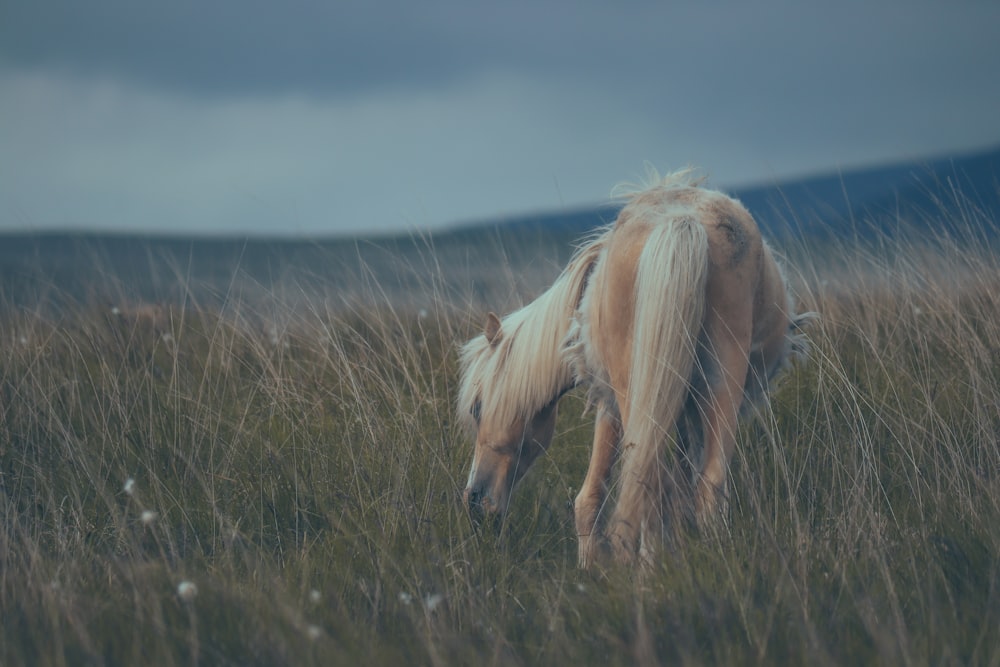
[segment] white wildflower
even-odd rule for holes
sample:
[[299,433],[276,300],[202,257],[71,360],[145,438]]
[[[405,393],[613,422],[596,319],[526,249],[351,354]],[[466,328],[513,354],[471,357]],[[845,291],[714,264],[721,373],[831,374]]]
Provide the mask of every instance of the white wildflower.
[[155,522],[158,517],[158,513],[154,511],[150,510],[145,510],[140,514],[140,519],[143,525],[149,526]]
[[424,599],[424,606],[428,612],[434,612],[437,607],[444,601],[444,596],[436,593],[427,595]]
[[197,595],[197,586],[192,582],[186,580],[179,583],[177,587],[177,593],[180,598],[185,601],[188,602],[192,601]]
[[314,641],[319,639],[322,635],[322,629],[315,625],[310,624],[307,628],[307,635],[309,639]]
[[135,489],[135,482],[133,478],[130,477],[126,479],[123,489],[126,494],[130,496],[134,495]]
[[317,604],[321,601],[321,596],[320,592],[316,589],[312,589],[309,593],[309,599],[312,604]]
[[404,591],[401,591],[398,596],[399,601],[405,605],[410,605],[412,602],[412,595]]

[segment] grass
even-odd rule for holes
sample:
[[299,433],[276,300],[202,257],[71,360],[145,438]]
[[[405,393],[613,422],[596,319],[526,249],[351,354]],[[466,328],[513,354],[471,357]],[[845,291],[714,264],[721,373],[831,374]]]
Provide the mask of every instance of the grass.
[[[105,299],[62,299],[48,287],[32,306],[21,296],[0,309],[0,664],[62,665],[95,664],[963,664],[1000,665],[1000,308],[1000,265],[988,247],[939,239],[923,243],[871,242],[793,251],[801,300],[824,317],[811,331],[813,358],[787,375],[768,410],[747,423],[738,442],[725,528],[710,534],[683,533],[648,576],[618,569],[578,571],[571,504],[586,467],[591,432],[580,395],[565,398],[554,445],[519,488],[508,521],[496,530],[475,530],[458,503],[472,449],[452,420],[456,344],[477,332],[483,306],[449,282],[450,265],[438,265],[402,299],[365,275],[347,300],[321,290],[226,288],[226,299],[153,308],[127,305],[127,290],[105,273],[121,305],[113,312]],[[488,267],[490,299],[498,309],[538,291],[555,271],[524,284],[524,272]]]

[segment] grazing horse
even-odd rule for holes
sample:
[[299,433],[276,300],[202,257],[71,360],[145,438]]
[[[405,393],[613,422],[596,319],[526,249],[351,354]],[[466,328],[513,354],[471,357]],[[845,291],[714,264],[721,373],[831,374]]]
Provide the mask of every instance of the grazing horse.
[[[484,333],[465,343],[460,352],[461,384],[458,395],[458,413],[477,440],[463,500],[474,514],[505,512],[514,486],[552,440],[559,399],[576,385],[590,386],[589,403],[596,407],[596,425],[589,470],[574,503],[580,565],[586,568],[605,544],[621,562],[650,559],[665,522],[665,498],[683,477],[667,462],[668,444],[681,455],[681,469],[687,469],[695,519],[702,525],[718,513],[741,410],[765,396],[773,378],[806,344],[798,329],[815,314],[797,315],[782,272],[746,208],[726,195],[702,187],[685,170],[625,194],[626,203],[615,222],[580,248],[552,286],[534,301],[503,318],[488,314]],[[612,484],[612,469],[620,457],[616,503],[609,517],[602,516]]]

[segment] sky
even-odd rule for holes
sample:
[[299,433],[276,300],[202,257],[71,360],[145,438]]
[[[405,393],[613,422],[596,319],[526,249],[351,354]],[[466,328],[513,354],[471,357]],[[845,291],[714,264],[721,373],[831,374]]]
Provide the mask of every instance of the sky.
[[662,172],[694,164],[720,188],[769,183],[806,174],[990,148],[1000,144],[1000,3],[993,0],[842,0],[823,2],[792,0],[669,2],[410,0],[371,1],[265,0],[7,0],[0,5],[0,230],[81,230],[192,234],[319,236],[412,231],[607,202],[614,185],[641,177],[648,163]]

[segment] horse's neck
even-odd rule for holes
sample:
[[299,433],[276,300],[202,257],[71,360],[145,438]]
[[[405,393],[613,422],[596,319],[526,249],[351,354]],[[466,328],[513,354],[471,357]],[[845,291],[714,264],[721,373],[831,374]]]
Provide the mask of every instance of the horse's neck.
[[518,356],[523,362],[531,365],[531,369],[525,368],[524,371],[549,376],[553,384],[561,391],[564,385],[572,379],[572,373],[562,353],[563,343],[571,324],[571,319],[576,305],[572,297],[567,300],[566,285],[558,281],[551,288],[521,310],[517,344],[524,347]]
[[576,310],[579,305],[590,272],[597,258],[603,243],[603,236],[583,248],[552,285],[536,299],[504,320],[501,330],[507,330],[512,337],[505,364],[506,368],[507,392],[520,396],[525,402],[540,408],[539,399],[549,402],[574,384],[573,368],[563,349]]

